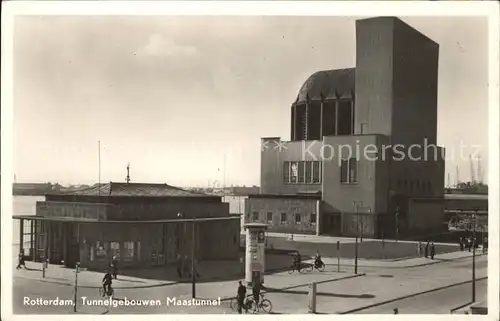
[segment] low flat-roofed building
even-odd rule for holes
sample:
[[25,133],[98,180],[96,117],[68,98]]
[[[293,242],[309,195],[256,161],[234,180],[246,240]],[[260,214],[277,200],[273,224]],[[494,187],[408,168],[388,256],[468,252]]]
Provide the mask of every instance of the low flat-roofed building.
[[234,259],[238,258],[240,226],[239,218],[229,215],[229,204],[223,203],[221,197],[191,192],[165,184],[119,183],[112,182],[80,191],[64,194],[48,194],[44,202],[37,202],[36,216],[14,216],[20,223],[21,244],[24,244],[25,254],[32,259],[38,261],[49,258],[50,263],[57,264],[63,263],[70,268],[80,261],[80,266],[92,269],[103,269],[109,266],[111,260],[115,255],[121,267],[145,267],[175,263],[177,255],[190,256],[194,229],[197,260],[224,259]]

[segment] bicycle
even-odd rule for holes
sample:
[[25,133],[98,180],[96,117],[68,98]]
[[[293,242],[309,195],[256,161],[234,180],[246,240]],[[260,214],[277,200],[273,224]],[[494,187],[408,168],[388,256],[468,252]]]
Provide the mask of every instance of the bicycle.
[[99,288],[99,293],[100,297],[112,297],[114,293],[114,289],[110,286],[108,286],[108,290],[107,293],[104,293],[104,290],[102,286],[100,287]]
[[[258,305],[255,305],[255,302],[253,298],[253,294],[250,294],[246,296],[242,308],[247,314],[251,309],[254,314],[260,310],[261,310],[267,313],[270,313],[272,309],[272,304],[270,300],[265,298],[261,292],[260,296],[259,294],[260,298]],[[232,310],[237,311],[238,309],[238,301],[236,297],[233,297],[230,302],[230,306]]]
[[316,262],[315,262],[311,264],[307,264],[305,268],[303,269],[307,272],[311,272],[315,269],[319,271],[319,272],[323,272],[325,268],[325,265],[322,261],[320,264],[316,264]]

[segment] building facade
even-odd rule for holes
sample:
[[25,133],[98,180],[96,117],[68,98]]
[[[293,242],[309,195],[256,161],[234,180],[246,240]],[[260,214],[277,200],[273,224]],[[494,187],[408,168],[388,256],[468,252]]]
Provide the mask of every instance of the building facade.
[[238,257],[240,226],[239,217],[229,216],[229,204],[223,203],[220,197],[194,193],[164,184],[110,183],[70,194],[46,195],[46,201],[37,203],[36,216],[25,216],[13,217],[21,220],[21,243],[28,247],[24,252],[36,261],[47,259],[54,264],[63,264],[71,268],[78,261],[82,267],[100,270],[107,268],[112,258],[116,256],[122,268],[144,267],[171,264],[175,263],[178,255],[191,257],[191,247],[194,238],[196,260],[234,259]]
[[[320,71],[310,76],[299,91],[296,101],[291,105],[291,141],[284,141],[279,137],[268,137],[261,140],[261,193],[270,197],[249,197],[246,207],[246,220],[251,222],[257,211],[261,222],[273,206],[282,209],[290,195],[316,195],[321,201],[315,211],[317,229],[306,229],[309,233],[354,236],[361,234],[367,237],[395,237],[437,232],[442,230],[444,182],[444,149],[437,145],[437,92],[439,45],[399,19],[391,17],[362,19],[356,22],[356,68]],[[312,215],[310,200],[306,198],[288,209],[289,222],[299,214]],[[273,217],[268,231],[277,231],[294,229]],[[302,224],[296,224],[296,233],[304,231]],[[267,204],[263,205],[263,199],[268,199]]]

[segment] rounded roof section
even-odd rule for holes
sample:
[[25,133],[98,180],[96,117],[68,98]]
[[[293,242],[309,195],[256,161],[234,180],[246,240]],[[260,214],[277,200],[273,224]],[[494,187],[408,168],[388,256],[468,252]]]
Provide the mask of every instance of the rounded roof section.
[[346,69],[327,70],[314,73],[307,79],[299,91],[296,102],[306,102],[309,97],[309,100],[334,99],[337,97],[345,98],[346,97],[352,97],[355,85],[354,78],[355,80],[355,68],[350,68]]

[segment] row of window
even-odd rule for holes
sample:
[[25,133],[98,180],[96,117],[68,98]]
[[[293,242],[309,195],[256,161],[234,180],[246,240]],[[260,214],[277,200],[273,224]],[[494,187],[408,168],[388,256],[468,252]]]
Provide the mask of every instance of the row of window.
[[[322,172],[322,162],[316,161],[299,161],[291,162],[287,161],[283,163],[283,182],[286,184],[317,184],[321,183]],[[345,160],[341,160],[340,173],[340,183],[358,183],[358,162],[355,157]]]
[[417,191],[419,190],[425,193],[427,193],[432,194],[433,190],[432,185],[430,181],[426,181],[416,180],[415,181],[406,179],[402,180],[401,179],[397,181],[398,188],[402,188],[407,189],[410,191]]
[[[282,212],[280,218],[280,223],[285,225],[288,221],[288,215],[286,212]],[[297,224],[306,223],[302,221],[303,215],[299,213],[296,213],[294,219],[295,223]],[[315,225],[317,220],[316,215],[315,213],[311,213],[309,216],[309,222],[311,225]],[[268,224],[272,224],[273,222],[273,212],[267,212],[266,219]],[[258,212],[252,212],[252,221],[259,221],[260,219],[260,213]]]
[[134,261],[135,259],[140,260],[140,242],[128,241],[122,242],[123,246],[121,252],[120,246],[120,242],[96,242],[90,246],[90,251],[89,256],[90,261],[109,261],[114,258],[119,261],[121,260],[126,261]]
[[291,162],[287,161],[283,163],[283,182],[286,184],[317,184],[321,183],[321,162],[317,161],[297,161]]

